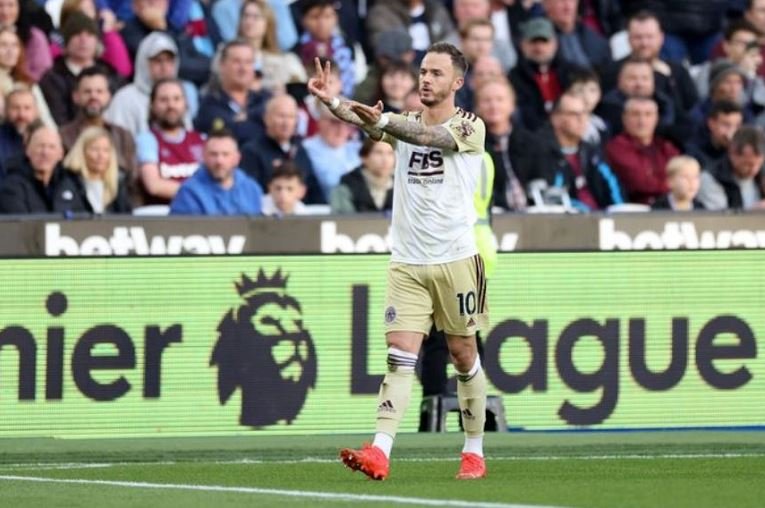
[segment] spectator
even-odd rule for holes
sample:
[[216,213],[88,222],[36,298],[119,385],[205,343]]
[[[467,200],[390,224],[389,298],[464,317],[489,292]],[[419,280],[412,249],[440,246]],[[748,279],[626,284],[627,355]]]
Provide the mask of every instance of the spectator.
[[470,85],[474,95],[476,90],[483,82],[506,77],[504,72],[503,74],[500,62],[494,56],[485,56],[477,59],[472,66],[472,72],[470,81]]
[[51,69],[47,71],[40,81],[40,87],[44,95],[54,119],[58,125],[63,125],[73,120],[77,111],[72,98],[77,76],[83,69],[94,66],[101,68],[109,77],[113,89],[117,88],[120,82],[114,70],[107,64],[97,59],[99,41],[98,34],[98,27],[95,21],[77,10],[70,15],[61,30],[65,43],[64,54],[57,57]]
[[378,34],[395,29],[402,29],[407,31],[412,38],[412,48],[415,52],[415,62],[419,63],[428,47],[433,43],[447,39],[455,30],[449,13],[440,0],[388,0],[375,2],[367,14],[366,25],[369,41],[375,41]]
[[594,113],[595,109],[601,100],[601,90],[598,74],[591,70],[582,70],[571,75],[571,83],[567,91],[571,92],[575,95],[579,95],[585,101],[585,108],[588,113],[588,122],[586,131],[583,140],[591,144],[598,146],[603,146],[609,137],[609,129],[604,119]]
[[457,105],[467,110],[473,110],[473,66],[478,59],[489,57],[492,53],[493,37],[494,28],[491,22],[486,18],[478,18],[467,21],[460,29],[460,45],[468,64],[468,69],[464,77],[465,83],[457,92],[455,97]]
[[714,165],[726,156],[730,142],[737,131],[743,123],[743,115],[741,107],[736,103],[728,101],[721,101],[712,105],[704,126],[698,131],[696,137],[686,146],[686,152],[697,159],[703,168],[707,169]]
[[352,97],[355,85],[354,53],[352,48],[340,32],[338,26],[338,17],[335,11],[335,0],[304,0],[302,4],[302,24],[305,31],[301,36],[297,51],[305,67],[312,65],[315,57],[332,59],[341,73],[342,93],[345,97]]
[[609,43],[605,38],[578,20],[578,0],[542,0],[542,4],[547,16],[552,22],[555,27],[561,58],[578,67],[591,68],[601,68],[611,62],[611,57]]
[[108,77],[99,67],[91,67],[82,71],[77,77],[73,97],[73,101],[77,108],[77,114],[74,120],[60,128],[60,133],[65,151],[70,151],[84,130],[90,127],[100,127],[109,133],[111,143],[114,147],[117,155],[116,165],[128,176],[130,182],[137,174],[137,167],[134,137],[127,131],[118,126],[112,124],[104,119],[104,113],[109,105],[111,99],[111,95],[108,84]]
[[4,96],[17,88],[29,88],[34,96],[40,118],[46,125],[55,126],[55,123],[51,115],[46,101],[39,87],[26,72],[26,60],[23,47],[19,37],[12,27],[0,27],[0,95]]
[[680,153],[673,143],[655,134],[658,123],[658,107],[653,99],[640,97],[630,97],[626,102],[623,115],[624,132],[614,137],[606,146],[606,158],[618,176],[625,189],[629,201],[635,203],[650,204],[668,191],[666,173],[666,165],[669,160]]
[[53,128],[46,126],[39,121],[31,124],[28,130],[28,139],[25,149],[25,158],[20,168],[7,176],[0,187],[0,213],[13,214],[36,214],[86,212],[87,208],[80,184],[75,176],[64,169],[61,163],[64,153],[58,132]]
[[[392,64],[402,63],[411,66],[415,56],[412,46],[412,39],[408,32],[400,28],[378,34],[376,39],[373,43],[374,58],[363,81],[356,86],[354,92],[354,97],[356,101],[366,104],[372,103],[376,101],[377,90],[382,72]],[[312,65],[309,69],[313,69]]]
[[327,203],[332,191],[337,185],[341,177],[361,164],[359,156],[360,142],[351,138],[353,131],[353,126],[336,117],[327,107],[323,107],[319,120],[318,130],[317,134],[303,141],[303,146],[311,161],[315,175],[321,188],[322,198],[323,203]]
[[[765,84],[762,78],[756,74],[762,62],[762,57],[759,40],[761,36],[757,28],[744,19],[731,22],[725,30],[721,47],[724,58],[739,66],[746,76],[747,80],[747,96],[751,99],[756,89],[759,94],[765,94]],[[713,61],[710,60],[696,67],[695,76],[695,83],[698,90],[699,97],[703,99],[709,95],[709,82]]]
[[385,112],[401,113],[404,109],[404,104],[407,96],[411,91],[417,87],[417,77],[410,65],[403,62],[393,62],[384,71],[380,79],[378,97],[372,102],[382,101]]
[[583,97],[570,93],[564,93],[556,103],[550,118],[550,131],[543,131],[540,137],[537,159],[540,177],[544,179],[548,185],[567,188],[573,207],[583,211],[600,210],[612,205],[624,203],[623,194],[618,180],[611,169],[602,159],[599,148],[584,141],[583,137],[586,131],[588,115]]
[[763,200],[765,192],[765,172],[762,167],[765,160],[765,134],[760,128],[749,126],[743,126],[735,134],[730,144],[727,157],[701,174],[701,184],[698,198],[708,210],[764,208],[765,204]]
[[[194,32],[205,33],[210,28],[204,20],[198,20],[193,24],[189,23],[188,27],[190,34],[184,33],[185,27],[174,27],[168,23],[169,0],[133,0],[133,9],[136,16],[124,23],[121,33],[132,59],[136,59],[141,42],[153,31],[166,32],[174,41],[178,49],[178,76],[199,86],[206,82],[209,76],[213,48],[212,41],[201,40],[197,41],[192,36]],[[187,12],[191,12],[192,2],[187,2]]]
[[220,84],[204,96],[200,104],[199,112],[195,120],[195,127],[199,132],[209,133],[217,123],[223,123],[227,129],[233,132],[240,145],[262,133],[263,111],[266,102],[272,94],[261,89],[261,80],[256,77],[254,67],[255,63],[254,51],[251,45],[245,41],[235,40],[224,45],[220,51],[219,74]]
[[185,129],[183,120],[187,109],[182,83],[176,79],[164,79],[157,82],[152,89],[149,121],[150,129],[139,134],[136,142],[139,167],[139,179],[142,187],[144,204],[168,204],[175,196],[181,183],[191,176],[197,169],[201,163],[204,141],[198,132]]
[[464,37],[463,33],[467,25],[474,20],[487,20],[492,26],[491,35],[492,39],[491,48],[491,54],[499,60],[503,70],[503,74],[509,72],[517,63],[518,55],[509,33],[510,28],[509,24],[504,27],[505,38],[498,38],[496,25],[491,17],[491,0],[453,0],[453,12],[460,34],[452,34],[446,41],[465,51],[461,41]]
[[522,211],[526,208],[528,200],[525,191],[528,182],[536,177],[534,166],[535,160],[533,148],[538,140],[521,126],[512,124],[516,105],[515,92],[505,78],[482,82],[476,89],[476,113],[485,121],[486,131],[486,148],[494,163],[495,171],[493,190],[493,204],[506,210]]
[[[140,44],[135,62],[135,75],[132,83],[120,88],[116,93],[105,114],[105,118],[110,122],[128,131],[135,136],[149,128],[148,120],[150,105],[150,95],[153,85],[159,80],[177,78],[179,65],[178,49],[172,38],[164,32],[151,32]],[[185,121],[187,129],[192,127],[191,119],[196,115],[199,104],[198,92],[195,85],[187,81],[182,82],[188,108],[188,113]]]
[[128,213],[132,211],[123,177],[124,172],[118,168],[118,162],[117,152],[112,142],[111,133],[102,127],[92,126],[84,129],[63,161],[64,167],[79,177],[79,182],[84,190],[86,210],[96,214],[113,213]]
[[621,30],[623,25],[623,21],[621,1],[602,0],[584,0],[579,2],[579,12],[582,23],[589,27],[597,33],[606,37],[610,37]]
[[596,112],[604,119],[612,134],[619,134],[622,130],[622,119],[625,102],[630,97],[648,97],[653,99],[659,107],[659,126],[660,132],[674,139],[678,139],[684,142],[693,132],[687,128],[688,119],[676,109],[672,99],[655,88],[655,74],[651,69],[649,62],[636,58],[624,62],[620,70],[617,89],[611,91],[605,94]]
[[[272,177],[273,171],[287,161],[293,162],[301,171],[308,186],[308,193],[305,199],[309,202],[320,202],[321,192],[313,176],[313,167],[310,159],[301,142],[301,138],[296,134],[297,120],[297,102],[289,95],[280,95],[273,98],[267,103],[265,111],[265,132],[259,135],[242,147],[242,169],[262,186],[266,188]],[[311,201],[311,194],[318,201]]]
[[395,166],[395,156],[393,148],[390,144],[370,138],[366,138],[360,149],[361,166],[342,176],[339,183],[332,191],[330,197],[331,213],[342,214],[391,211],[393,204],[393,178]]
[[306,214],[306,207],[302,200],[305,196],[307,190],[301,170],[292,163],[288,161],[275,169],[268,185],[268,194],[262,199],[262,215],[278,217]]
[[741,107],[745,123],[765,124],[765,115],[763,115],[763,106],[756,104],[748,99],[746,95],[746,75],[742,69],[727,59],[718,59],[711,68],[709,85],[710,95],[703,101],[698,104],[691,113],[691,120],[697,129],[702,127],[714,103],[722,101],[728,101],[736,103]]
[[650,64],[654,74],[654,88],[660,94],[672,100],[676,111],[687,113],[698,103],[698,95],[692,79],[685,67],[681,62],[662,59],[661,50],[665,37],[658,17],[650,11],[639,11],[630,17],[627,23],[627,33],[631,54],[607,67],[603,73],[603,90],[611,90],[616,85],[616,81],[624,64],[628,61],[643,60]]
[[700,185],[700,175],[701,169],[698,161],[690,156],[681,155],[672,158],[668,163],[666,168],[668,181],[669,193],[657,199],[650,207],[654,210],[672,210],[677,211],[700,210],[705,209],[704,205],[696,199]]
[[20,16],[20,5],[19,0],[3,0],[0,4],[0,27],[13,29],[18,35],[23,44],[26,57],[24,70],[33,82],[38,82],[46,72],[53,65],[53,61],[48,41],[44,31],[34,26],[27,20]]
[[569,76],[576,68],[570,64],[556,57],[558,46],[554,28],[550,21],[544,18],[535,18],[522,25],[521,55],[517,66],[510,72],[510,80],[517,94],[521,120],[524,126],[530,130],[536,130],[546,122],[553,105],[570,83]]
[[266,0],[246,0],[242,5],[237,34],[240,39],[247,41],[251,44],[255,53],[255,65],[256,73],[260,73],[263,88],[272,91],[284,91],[287,84],[294,83],[307,83],[306,71],[301,62],[293,52],[282,52],[277,43],[277,29],[274,14]]
[[[757,29],[759,34],[765,34],[765,0],[746,0],[746,9],[744,12],[744,19],[753,25]],[[765,77],[765,45],[760,45],[760,51],[763,62],[758,69],[758,73],[761,77]],[[713,54],[720,57],[723,53],[721,48],[718,48]]]
[[241,158],[235,135],[227,131],[212,131],[204,144],[203,165],[187,181],[182,184],[171,204],[170,214],[203,215],[260,215],[263,193],[259,184],[247,176],[238,166]]
[[[229,42],[237,37],[237,29],[241,20],[240,16],[243,2],[239,0],[218,0],[213,3],[211,13],[223,42]],[[278,29],[276,33],[279,47],[282,51],[290,51],[298,43],[298,34],[290,8],[288,0],[268,0],[268,4],[274,14],[275,24]]]
[[[61,6],[58,26],[63,27],[72,13],[81,12],[99,24],[101,35],[101,40],[103,47],[100,58],[114,69],[118,75],[124,78],[129,78],[133,73],[132,59],[118,30],[118,22],[113,13],[108,9],[104,9],[100,13],[96,11],[96,3],[92,0],[64,0]],[[51,51],[53,56],[57,57],[62,53],[64,45],[63,36],[58,32],[54,32],[51,36]]]
[[725,19],[725,11],[729,0],[632,0],[628,2],[622,2],[623,8],[631,7],[629,14],[638,10],[648,9],[653,11],[657,14],[666,33],[662,52],[663,58],[670,61],[681,62],[687,59],[693,66],[708,59],[712,49],[717,41]]
[[24,152],[24,136],[27,130],[28,126],[39,119],[39,114],[34,96],[29,89],[17,89],[10,92],[5,99],[6,105],[6,119],[0,128],[0,165],[0,176],[12,168]]

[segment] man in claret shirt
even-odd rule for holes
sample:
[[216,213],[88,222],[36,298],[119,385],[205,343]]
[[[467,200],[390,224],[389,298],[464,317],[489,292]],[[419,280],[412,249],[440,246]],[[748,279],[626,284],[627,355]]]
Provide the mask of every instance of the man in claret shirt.
[[150,99],[149,130],[139,134],[136,141],[140,186],[143,192],[144,204],[169,204],[175,196],[181,184],[197,170],[202,159],[204,141],[198,132],[184,128],[184,122],[187,106],[182,82],[176,79],[164,79],[156,82],[152,90]]

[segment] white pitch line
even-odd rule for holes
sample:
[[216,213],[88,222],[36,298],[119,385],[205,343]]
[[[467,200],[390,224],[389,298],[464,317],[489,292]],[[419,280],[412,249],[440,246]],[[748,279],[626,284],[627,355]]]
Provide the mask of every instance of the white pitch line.
[[255,494],[351,502],[380,502],[396,504],[428,506],[442,506],[460,508],[561,508],[548,506],[453,500],[442,500],[411,497],[338,493],[264,488],[246,487],[236,487],[213,485],[176,484],[80,479],[67,479],[6,475],[0,475],[0,481],[19,481],[47,483],[96,485],[143,489],[156,489]]
[[[0,464],[0,470],[17,470],[21,469],[44,470],[122,467],[127,466],[154,466],[214,464],[218,465],[309,464],[320,464],[339,463],[339,460],[334,458],[307,457],[302,459],[278,460],[244,458],[233,460],[212,461],[202,460],[176,461],[150,461],[98,463],[30,463]],[[643,460],[666,459],[706,459],[765,458],[765,453],[698,453],[696,454],[622,454],[569,456],[565,455],[530,456],[488,456],[487,461],[546,461],[579,460],[591,461],[602,460]],[[460,458],[452,457],[403,457],[392,459],[396,462],[457,462]]]

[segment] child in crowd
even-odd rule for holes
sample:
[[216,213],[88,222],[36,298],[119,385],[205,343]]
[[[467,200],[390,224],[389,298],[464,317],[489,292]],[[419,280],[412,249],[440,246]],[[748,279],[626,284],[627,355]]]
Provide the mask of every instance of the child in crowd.
[[655,201],[652,206],[652,210],[666,210],[683,211],[704,209],[703,204],[695,198],[698,193],[700,185],[700,165],[695,158],[684,155],[672,157],[666,167],[668,185],[670,189],[669,193]]
[[594,111],[600,101],[602,94],[599,78],[597,73],[591,70],[581,70],[571,75],[571,82],[569,86],[569,91],[581,96],[584,100],[586,109],[589,113],[588,125],[583,140],[595,145],[603,146],[608,139],[608,127],[604,120],[600,117],[594,114]]
[[417,77],[410,65],[404,62],[393,62],[386,67],[381,76],[378,86],[378,99],[382,101],[385,112],[401,113],[404,109],[407,96],[412,90],[416,90],[417,84]]
[[268,193],[262,200],[262,214],[268,216],[281,217],[289,215],[298,215],[306,213],[306,207],[302,201],[307,190],[302,173],[297,166],[290,162],[285,162],[280,166],[275,168],[271,179],[268,185]]
[[340,32],[338,15],[335,9],[335,0],[304,0],[302,7],[302,24],[305,31],[301,37],[297,51],[306,69],[312,68],[315,57],[332,59],[339,70],[342,84],[342,95],[346,97],[353,97],[355,82],[355,66],[353,50]]

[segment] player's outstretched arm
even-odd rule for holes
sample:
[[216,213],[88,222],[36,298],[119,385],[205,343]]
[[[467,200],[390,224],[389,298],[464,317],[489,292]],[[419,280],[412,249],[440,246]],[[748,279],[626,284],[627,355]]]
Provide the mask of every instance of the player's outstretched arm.
[[316,70],[315,75],[308,81],[308,89],[310,93],[316,97],[328,107],[336,117],[346,122],[357,126],[363,129],[372,137],[379,140],[383,137],[383,132],[372,125],[367,124],[352,110],[352,106],[355,102],[331,96],[329,90],[330,63],[328,61],[323,69],[321,65],[320,61],[317,57],[315,60]]
[[381,131],[410,144],[457,151],[459,146],[448,129],[442,125],[428,126],[421,123],[408,121],[405,117],[398,115],[383,114],[380,102],[374,108],[355,102],[350,105],[351,110],[368,125],[373,126]]

